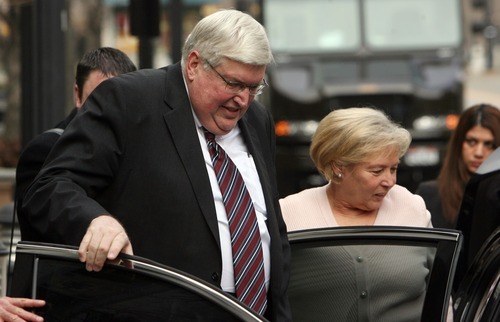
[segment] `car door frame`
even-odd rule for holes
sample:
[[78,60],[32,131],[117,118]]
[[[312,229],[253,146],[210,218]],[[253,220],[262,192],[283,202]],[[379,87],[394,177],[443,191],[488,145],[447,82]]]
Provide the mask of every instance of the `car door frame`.
[[374,244],[383,243],[405,245],[417,245],[432,244],[436,245],[436,257],[440,260],[435,260],[432,269],[424,302],[421,319],[423,321],[436,321],[436,316],[440,316],[440,321],[446,321],[450,301],[452,284],[460,249],[462,245],[462,235],[460,231],[448,229],[390,226],[353,226],[349,227],[336,227],[312,229],[289,232],[288,236],[292,252],[292,268],[294,249],[300,247],[317,247],[361,244],[365,241]]
[[[119,266],[122,270],[148,277],[180,287],[200,296],[229,312],[243,321],[254,322],[266,322],[267,320],[253,311],[237,299],[201,279],[171,267],[137,256],[120,254],[117,261],[105,263],[103,269]],[[95,272],[86,272],[84,263],[79,262],[78,247],[55,244],[21,241],[17,244],[16,253],[16,259],[10,291],[10,296],[36,297],[37,273],[37,266],[40,259],[49,259],[74,262],[81,264],[81,274],[100,274]]]

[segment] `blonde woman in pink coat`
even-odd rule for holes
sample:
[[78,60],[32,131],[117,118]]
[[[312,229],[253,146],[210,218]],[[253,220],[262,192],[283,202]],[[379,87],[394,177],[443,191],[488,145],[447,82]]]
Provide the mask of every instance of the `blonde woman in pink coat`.
[[[311,157],[317,169],[328,181],[327,185],[308,189],[286,197],[280,200],[283,216],[289,231],[326,227],[380,225],[425,227],[432,228],[431,215],[421,197],[396,184],[397,169],[411,142],[410,132],[391,121],[382,111],[371,108],[350,108],[333,110],[320,123],[312,139],[310,150]],[[331,265],[342,265],[359,270],[346,277],[342,283],[352,283],[345,287],[332,287],[337,293],[328,298],[339,300],[325,302],[324,306],[336,306],[336,318],[345,321],[420,321],[420,313],[425,295],[426,281],[432,266],[433,254],[419,247],[391,250],[386,249],[375,251],[361,246],[343,247],[336,256]],[[367,289],[367,296],[362,299],[354,293],[351,301],[346,291],[355,290],[360,287]],[[288,293],[305,291],[291,282]],[[394,270],[389,273],[380,269],[392,261]],[[359,255],[365,259],[362,264],[352,263]],[[372,280],[359,278],[361,276],[373,276]],[[338,283],[339,279],[332,279],[330,283]],[[383,281],[382,285],[370,281]]]

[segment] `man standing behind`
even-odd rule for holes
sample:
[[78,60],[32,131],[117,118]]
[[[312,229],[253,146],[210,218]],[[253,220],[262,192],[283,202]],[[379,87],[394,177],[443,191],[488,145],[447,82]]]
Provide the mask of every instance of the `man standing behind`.
[[45,237],[39,235],[28,226],[26,216],[20,207],[22,203],[26,190],[33,181],[40,170],[52,148],[68,124],[74,117],[92,91],[103,81],[111,77],[137,70],[137,68],[127,55],[118,49],[107,47],[103,47],[87,51],[77,65],[73,97],[75,107],[69,115],[54,128],[40,134],[28,143],[28,144],[23,150],[19,158],[16,171],[16,184],[15,195],[17,207],[17,213],[20,224],[21,234],[22,240],[37,241],[43,241]]
[[[87,52],[78,63],[76,71],[76,78],[74,88],[74,101],[75,109],[62,121],[55,128],[42,133],[29,142],[20,155],[16,171],[16,189],[15,193],[17,212],[21,230],[21,236],[22,240],[43,241],[45,237],[37,235],[28,225],[26,216],[20,207],[26,190],[35,178],[45,161],[50,151],[68,124],[93,90],[103,81],[113,76],[137,70],[133,63],[126,54],[114,48],[102,47]],[[1,297],[0,302],[0,319],[11,320],[18,318],[28,321],[44,321],[41,317],[24,309],[46,305],[44,301],[24,298],[17,298]]]
[[[291,321],[291,316],[286,291],[288,286],[290,253],[286,229],[279,206],[274,163],[275,151],[274,125],[270,112],[254,99],[267,85],[264,79],[266,67],[273,59],[265,29],[251,16],[235,10],[222,10],[202,19],[195,27],[185,43],[181,62],[156,70],[143,70],[107,80],[96,89],[57,142],[40,174],[28,191],[22,206],[33,229],[47,241],[78,245],[80,258],[89,271],[99,271],[107,260],[115,259],[119,252],[139,255],[190,273],[236,296],[250,307],[272,321]],[[244,283],[254,279],[260,283]]]

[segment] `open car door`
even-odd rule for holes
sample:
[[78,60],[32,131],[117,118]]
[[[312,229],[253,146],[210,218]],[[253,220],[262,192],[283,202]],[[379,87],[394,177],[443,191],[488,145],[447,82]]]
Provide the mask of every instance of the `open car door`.
[[44,317],[46,321],[104,321],[108,322],[161,321],[266,321],[236,299],[202,280],[180,271],[137,256],[120,255],[121,264],[106,263],[101,272],[87,272],[84,263],[79,262],[76,247],[47,244],[19,242],[17,246],[15,264],[10,295],[43,299],[48,303],[34,312]]
[[[292,251],[291,274],[289,295],[294,322],[307,321],[445,321],[450,305],[451,286],[462,237],[460,231],[450,230],[403,227],[366,226],[362,227],[339,227],[298,231],[288,233]],[[408,292],[412,292],[412,299],[408,300]]]

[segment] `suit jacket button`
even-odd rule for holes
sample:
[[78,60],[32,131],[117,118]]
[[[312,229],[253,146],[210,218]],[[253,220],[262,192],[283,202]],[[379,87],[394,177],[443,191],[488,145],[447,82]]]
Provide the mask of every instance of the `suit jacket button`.
[[211,276],[212,280],[216,282],[219,281],[219,274],[217,272],[213,272]]

